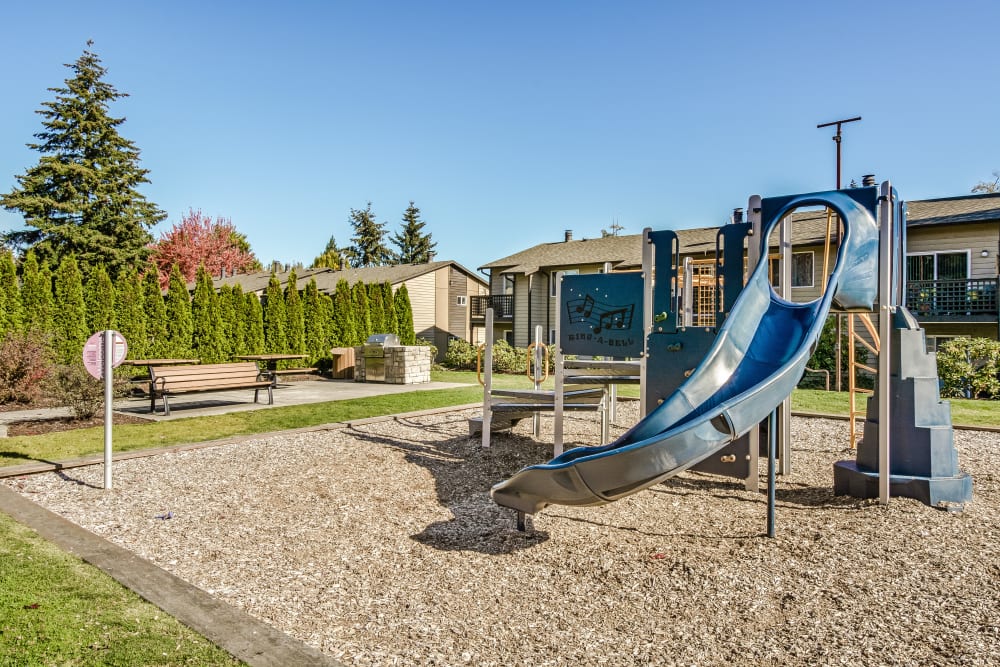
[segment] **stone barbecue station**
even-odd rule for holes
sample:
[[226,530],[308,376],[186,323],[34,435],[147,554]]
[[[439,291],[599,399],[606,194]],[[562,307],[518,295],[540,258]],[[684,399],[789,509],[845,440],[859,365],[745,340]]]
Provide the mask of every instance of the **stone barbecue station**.
[[393,334],[375,334],[370,336],[364,345],[355,348],[354,381],[359,382],[383,382],[389,384],[414,384],[430,382],[431,348],[427,346],[400,346],[398,337]]

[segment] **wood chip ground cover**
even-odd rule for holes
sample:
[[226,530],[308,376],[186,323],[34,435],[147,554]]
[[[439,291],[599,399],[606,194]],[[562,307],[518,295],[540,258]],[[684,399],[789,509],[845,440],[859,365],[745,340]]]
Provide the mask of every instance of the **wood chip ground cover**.
[[[846,421],[794,418],[792,473],[778,480],[778,539],[764,539],[766,497],[723,478],[689,473],[604,508],[550,507],[534,518],[532,531],[517,533],[511,513],[491,503],[488,488],[525,465],[549,459],[552,419],[544,418],[541,438],[531,438],[529,422],[494,438],[490,451],[468,436],[465,411],[333,429],[115,463],[115,490],[103,492],[101,466],[4,481],[37,502],[351,665],[572,665],[719,664],[794,665],[832,664],[995,665],[1000,651],[1000,483],[1000,438],[992,432],[955,431],[961,466],[974,476],[975,498],[961,513],[946,513],[903,498],[889,505],[832,496],[832,463],[848,458]],[[594,444],[600,425],[592,414],[567,418],[568,441]],[[621,402],[616,434],[637,420],[636,402]]]

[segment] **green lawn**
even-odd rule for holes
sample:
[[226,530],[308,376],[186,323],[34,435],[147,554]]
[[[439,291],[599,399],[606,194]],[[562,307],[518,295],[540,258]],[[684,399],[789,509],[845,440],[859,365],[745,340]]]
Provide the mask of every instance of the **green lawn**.
[[243,664],[153,605],[145,601],[97,569],[64,552],[29,529],[0,514],[0,664],[13,666],[58,665],[236,665]]

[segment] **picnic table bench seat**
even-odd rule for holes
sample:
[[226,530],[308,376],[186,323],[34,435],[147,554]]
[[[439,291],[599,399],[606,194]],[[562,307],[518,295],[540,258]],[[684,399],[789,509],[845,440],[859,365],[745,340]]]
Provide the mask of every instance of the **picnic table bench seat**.
[[254,389],[254,403],[258,402],[260,389],[267,389],[269,405],[273,404],[272,381],[266,373],[262,373],[255,362],[230,363],[150,367],[150,411],[155,413],[155,403],[157,398],[162,398],[164,415],[170,414],[168,397],[179,394],[218,391],[232,389]]

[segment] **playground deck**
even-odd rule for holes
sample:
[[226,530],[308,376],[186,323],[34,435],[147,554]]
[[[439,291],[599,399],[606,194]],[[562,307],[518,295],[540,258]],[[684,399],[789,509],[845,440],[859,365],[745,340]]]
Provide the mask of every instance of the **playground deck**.
[[[736,481],[689,473],[608,506],[593,508],[553,507],[535,517],[532,532],[516,533],[512,513],[490,502],[489,486],[521,467],[550,457],[552,419],[544,416],[539,441],[530,436],[530,423],[495,437],[490,451],[468,436],[466,411],[366,424],[334,431],[287,435],[115,464],[115,491],[100,490],[101,466],[3,481],[36,502],[161,566],[215,596],[350,664],[784,664],[989,664],[1000,652],[1000,590],[995,584],[1000,558],[995,546],[1000,540],[1000,450],[995,433],[956,431],[955,440],[963,465],[976,479],[976,495],[962,513],[946,513],[905,498],[887,506],[832,494],[833,462],[848,458],[846,421],[794,418],[792,475],[778,479],[778,539],[764,540],[765,495],[748,492]],[[596,414],[574,412],[566,418],[566,443],[593,443],[600,425]],[[621,401],[616,434],[639,419],[636,403]]]

